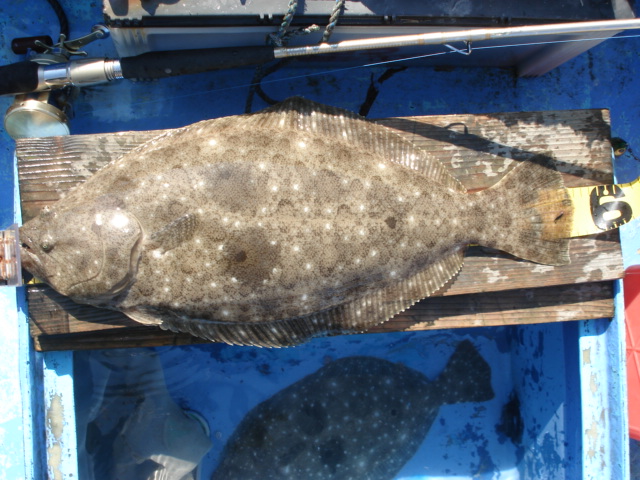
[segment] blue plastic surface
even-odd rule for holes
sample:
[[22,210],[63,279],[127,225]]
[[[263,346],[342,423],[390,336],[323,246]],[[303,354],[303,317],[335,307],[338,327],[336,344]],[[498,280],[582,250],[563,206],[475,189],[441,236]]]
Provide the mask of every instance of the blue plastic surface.
[[[497,398],[479,418],[465,420],[479,411],[463,406],[446,407],[424,442],[443,451],[454,445],[457,451],[432,463],[431,477],[475,474],[479,478],[629,478],[625,428],[626,402],[621,308],[615,319],[539,326],[413,334],[374,335],[318,340],[300,349],[271,351],[213,345],[159,350],[166,369],[167,382],[178,402],[199,411],[210,412],[215,449],[205,458],[210,469],[232,425],[250,406],[320,365],[324,355],[344,355],[348,350],[396,358],[403,345],[413,345],[407,360],[430,359],[426,373],[435,375],[440,367],[430,362],[458,339],[468,336],[478,339],[482,349],[497,365],[507,358],[508,372],[495,368]],[[380,92],[369,113],[370,118],[415,115],[604,108],[611,110],[612,136],[622,137],[640,153],[640,56],[640,37],[610,40],[539,78],[516,78],[510,70],[408,68],[380,84]],[[48,450],[51,464],[53,439],[66,450],[54,463],[63,479],[76,474],[74,403],[82,404],[86,397],[74,397],[73,387],[83,386],[78,376],[74,381],[72,359],[77,367],[88,354],[55,353],[39,356],[30,351],[21,289],[4,289],[0,294],[2,336],[0,350],[0,381],[2,385],[0,428],[0,478],[43,478],[43,463]],[[206,118],[243,113],[253,68],[141,83],[123,82],[81,89],[70,128],[74,134],[178,127]],[[395,65],[335,70],[318,62],[318,67],[301,69],[289,67],[266,78],[262,85],[269,95],[279,100],[294,95],[358,111],[371,82]],[[8,49],[12,38],[40,34],[57,35],[57,22],[47,2],[7,2],[0,4],[0,64],[21,60]],[[528,429],[520,447],[501,442],[494,430],[496,415],[513,387],[523,395],[523,420]],[[14,200],[15,178],[12,141],[0,131],[0,228],[11,223],[16,213]],[[100,2],[64,2],[74,38],[84,34],[101,19]],[[625,266],[640,263],[637,222],[622,229]],[[640,175],[640,164],[627,155],[615,160],[618,181],[628,181]],[[86,47],[92,56],[115,55],[109,40]],[[178,382],[185,366],[192,368],[197,382]],[[248,377],[260,386],[242,390],[238,383]],[[9,107],[10,99],[0,98],[0,111]],[[267,106],[256,96],[254,110]],[[53,419],[59,419],[63,429],[59,430]]]
[[[580,366],[578,362],[578,323],[568,323],[563,325],[538,325],[525,328],[511,327],[429,332],[357,335],[315,340],[299,347],[279,350],[212,345],[178,348],[166,347],[157,349],[171,396],[183,408],[199,412],[206,418],[212,431],[213,447],[202,462],[203,478],[208,478],[220,459],[222,450],[236,426],[251,408],[299,379],[340,358],[357,355],[371,355],[406,365],[423,373],[432,380],[438,377],[458,343],[469,339],[492,368],[492,384],[496,397],[487,402],[454,404],[440,407],[439,414],[416,455],[405,465],[396,479],[477,478],[577,478],[582,470],[580,430]],[[105,366],[113,357],[112,352],[76,352],[76,378],[89,379],[96,365]],[[78,426],[84,425],[97,407],[87,400],[99,388],[84,380],[76,383],[76,395],[84,403],[78,405]],[[521,421],[524,429],[521,441],[515,441],[509,425]],[[520,401],[520,407],[504,412],[514,393]],[[136,355],[131,352],[130,365],[136,361]]]

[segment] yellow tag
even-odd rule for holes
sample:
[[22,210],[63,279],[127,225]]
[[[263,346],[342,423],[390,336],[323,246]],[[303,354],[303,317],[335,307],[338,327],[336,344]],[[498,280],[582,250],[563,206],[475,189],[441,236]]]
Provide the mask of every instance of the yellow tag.
[[617,228],[637,217],[640,210],[640,177],[632,182],[624,184],[616,184],[567,188],[568,192],[573,204],[573,224],[570,237],[576,237],[595,234]]

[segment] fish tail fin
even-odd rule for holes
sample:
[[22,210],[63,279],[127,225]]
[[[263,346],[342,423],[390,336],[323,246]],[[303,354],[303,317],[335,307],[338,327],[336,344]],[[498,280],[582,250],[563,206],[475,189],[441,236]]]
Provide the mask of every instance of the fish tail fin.
[[441,400],[443,404],[451,404],[463,402],[481,402],[490,400],[495,396],[491,383],[491,368],[470,341],[464,339],[457,347],[445,368],[436,381],[435,391],[439,392],[442,396]]
[[571,234],[573,218],[573,206],[561,175],[555,168],[554,162],[549,155],[540,154],[518,165],[492,187],[476,194],[480,196],[486,216],[482,236],[477,243],[504,251],[523,259],[543,264],[556,265],[565,265],[570,263],[569,252],[569,238]]

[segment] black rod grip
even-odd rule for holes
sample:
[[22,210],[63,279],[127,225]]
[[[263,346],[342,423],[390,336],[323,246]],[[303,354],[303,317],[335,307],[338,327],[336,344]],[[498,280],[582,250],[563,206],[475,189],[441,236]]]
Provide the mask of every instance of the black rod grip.
[[38,86],[38,72],[39,64],[31,61],[24,61],[4,66],[0,66],[0,95],[11,95],[34,92]]
[[218,70],[262,64],[274,60],[274,48],[267,46],[252,46],[248,47],[229,47],[221,48],[150,52],[131,57],[125,57],[120,60],[123,78],[144,80],[153,79]]
[[[53,42],[50,36],[46,35],[41,36],[23,37],[13,39],[11,43],[11,49],[13,53],[20,55],[27,54],[30,49],[38,53],[44,53],[48,50],[45,46],[49,47],[53,46]],[[43,46],[37,44],[38,41],[45,45]]]

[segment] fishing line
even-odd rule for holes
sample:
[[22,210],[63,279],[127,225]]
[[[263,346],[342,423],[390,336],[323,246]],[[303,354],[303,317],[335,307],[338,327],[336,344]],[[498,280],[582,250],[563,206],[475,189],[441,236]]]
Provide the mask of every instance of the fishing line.
[[473,50],[481,50],[495,48],[517,47],[524,46],[532,46],[554,44],[577,42],[585,42],[603,40],[608,40],[622,38],[636,38],[640,37],[640,33],[635,35],[631,35],[608,37],[602,37],[583,39],[572,39],[551,41],[516,44],[487,46],[474,47]]
[[[359,69],[406,61],[414,60],[429,57],[451,54],[457,52],[449,51],[444,51],[435,53],[403,58],[399,59],[377,62],[361,65],[328,70],[292,76],[281,79],[263,80],[261,84],[270,84],[313,77]],[[176,100],[204,94],[223,92],[251,87],[255,83],[247,83],[228,87],[217,88],[179,95],[174,95],[158,99],[136,102],[130,102],[129,105],[134,106],[138,106],[149,105],[159,103],[166,103],[167,100]],[[101,109],[92,109],[90,113],[105,111],[113,111],[108,107]],[[79,113],[74,117],[76,118],[84,116]]]
[[[461,54],[452,50],[448,50],[440,52],[369,63],[355,66],[332,69],[292,76],[285,78],[266,80],[262,80],[261,84],[272,84],[344,72],[358,69],[362,69],[391,64],[445,55]],[[473,50],[487,50],[491,49],[556,44],[601,41],[620,39],[640,38],[640,34],[632,35],[618,35],[611,37],[600,37],[584,39],[572,39],[502,45],[480,46],[471,48]],[[216,88],[166,97],[158,99],[135,102],[130,102],[129,105],[134,106],[139,106],[150,105],[158,103],[164,103],[168,100],[177,100],[205,94],[223,92],[227,92],[233,90],[249,88],[256,84],[253,81],[248,83],[226,87]],[[112,108],[106,107],[101,109],[93,109],[87,112],[77,112],[74,118],[80,118],[103,111],[112,111]]]

